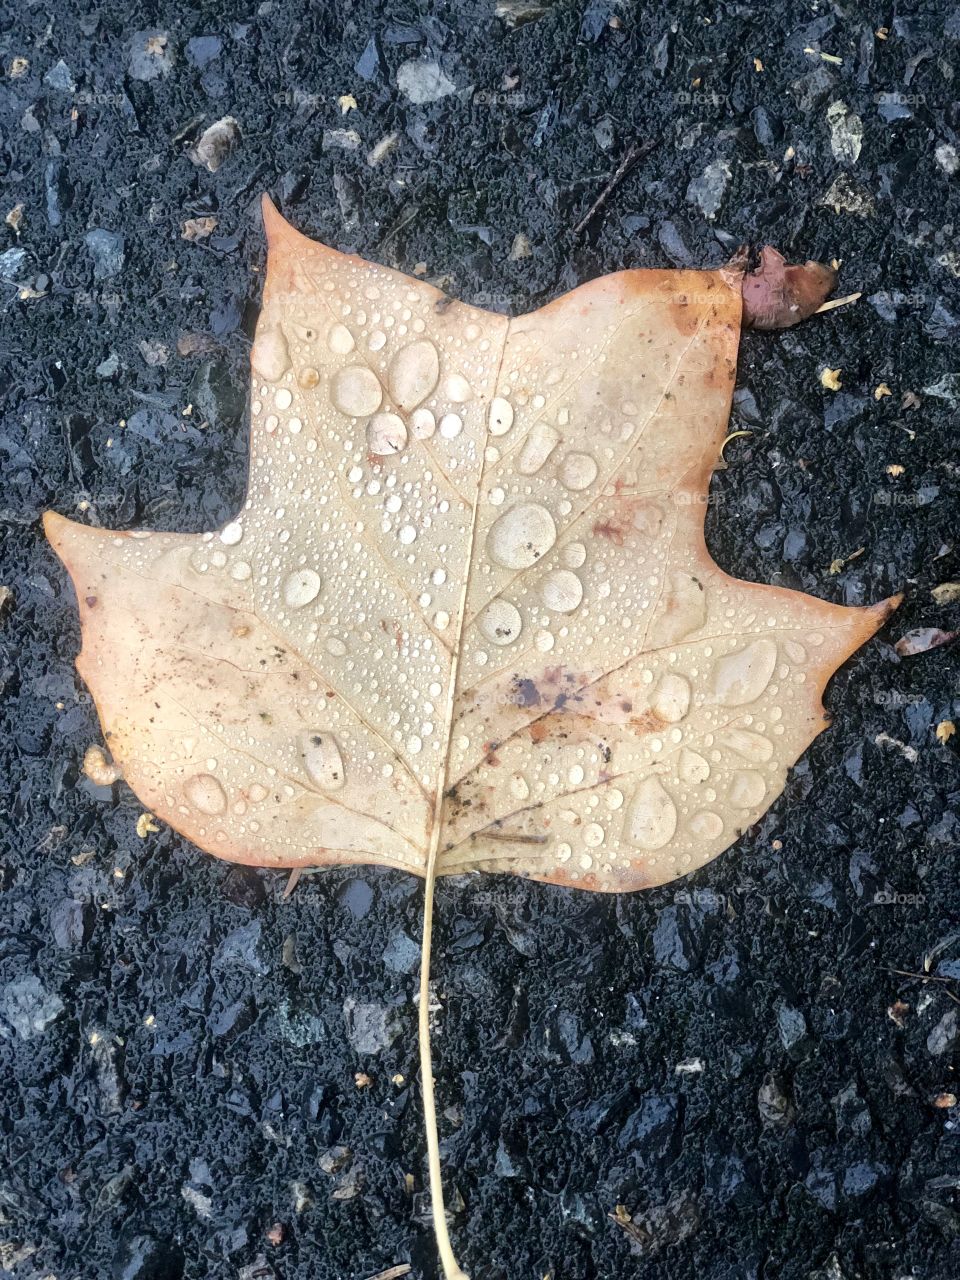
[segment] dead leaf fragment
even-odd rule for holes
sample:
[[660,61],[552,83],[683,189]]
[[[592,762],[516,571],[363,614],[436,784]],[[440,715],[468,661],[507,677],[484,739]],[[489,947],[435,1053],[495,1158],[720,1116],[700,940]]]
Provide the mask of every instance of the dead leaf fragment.
[[895,643],[894,648],[897,654],[901,656],[913,656],[942,646],[951,642],[960,635],[960,631],[948,631],[933,627],[926,627],[914,629],[908,632]]
[[97,745],[91,745],[86,749],[82,764],[82,768],[85,775],[98,786],[111,786],[122,777],[121,771],[114,762],[109,761],[103,749]]
[[204,216],[197,218],[187,219],[183,224],[181,238],[191,242],[197,242],[208,238],[216,228],[219,220],[213,216]]
[[793,326],[816,312],[836,286],[837,272],[832,268],[810,260],[803,265],[788,265],[781,254],[769,245],[762,248],[758,268],[742,277],[743,327],[764,330],[782,329]]
[[894,477],[899,477],[905,473],[905,467],[901,464],[895,464],[888,464],[885,469],[887,475]]
[[889,386],[885,382],[878,384],[874,391],[874,399],[879,401],[885,397],[891,396],[892,392]]
[[188,151],[190,159],[199,167],[204,167],[211,172],[216,172],[239,143],[241,136],[239,122],[231,116],[225,116],[208,127],[201,136],[195,147]]
[[930,594],[936,603],[942,605],[954,603],[960,600],[960,582],[950,582],[940,584],[932,589]]
[[956,733],[956,727],[954,721],[945,719],[937,724],[935,733],[938,741],[944,746]]
[[826,389],[832,391],[839,391],[842,386],[840,379],[841,368],[834,369],[826,366],[821,372],[820,377],[821,385]]

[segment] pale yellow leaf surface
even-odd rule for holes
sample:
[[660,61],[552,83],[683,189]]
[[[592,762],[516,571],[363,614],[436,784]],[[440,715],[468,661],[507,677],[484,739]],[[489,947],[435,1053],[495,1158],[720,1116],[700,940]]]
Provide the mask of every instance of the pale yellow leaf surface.
[[47,534],[73,577],[84,633],[78,669],[94,695],[112,758],[145,807],[213,855],[240,862],[284,868],[374,862],[426,875],[433,851],[437,874],[498,870],[592,890],[621,891],[655,885],[695,870],[732,844],[780,795],[788,769],[826,724],[820,696],[832,672],[882,624],[894,602],[857,610],[729,577],[710,559],[702,535],[708,482],[728,427],[742,312],[738,271],[629,270],[594,280],[532,313],[511,319],[451,300],[424,282],[331,250],[300,235],[267,203],[268,270],[252,358],[250,480],[244,508],[219,531],[193,535],[96,530],[47,514]]

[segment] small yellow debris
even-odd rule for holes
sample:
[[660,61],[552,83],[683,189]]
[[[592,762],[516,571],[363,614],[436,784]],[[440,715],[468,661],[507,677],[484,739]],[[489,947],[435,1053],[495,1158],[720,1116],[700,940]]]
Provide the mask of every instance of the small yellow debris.
[[888,465],[885,469],[887,475],[894,477],[899,477],[905,473],[905,468],[902,464],[896,463]]
[[391,1078],[392,1083],[398,1087],[402,1086],[405,1082],[405,1077],[400,1073],[395,1073]]
[[[828,300],[818,307],[815,314],[820,314],[857,302],[862,296],[862,292],[856,292],[851,294],[838,298]],[[834,270],[839,270],[839,263],[835,258],[832,263]]]
[[754,57],[753,62],[754,68],[757,73],[761,73],[765,70],[762,60],[758,57]]
[[693,88],[699,88],[702,82],[702,77],[698,77],[692,80],[691,84]]
[[21,203],[14,206],[7,214],[5,218],[5,223],[16,233],[18,233],[23,217],[24,205]]
[[370,1087],[373,1083],[373,1079],[365,1072],[359,1072],[355,1074],[355,1084],[358,1089],[362,1089]]
[[784,153],[784,162],[792,161],[795,157],[796,153],[794,146],[790,145],[786,149]]
[[123,880],[126,874],[124,869],[120,867],[115,867],[113,873],[114,879]]
[[942,720],[936,727],[936,739],[944,746],[956,732],[956,727],[954,722],[950,720]]
[[834,575],[839,574],[846,565],[864,554],[866,547],[860,547],[845,557],[839,557],[833,560],[829,567],[829,574]]
[[812,56],[818,56],[824,61],[834,65],[842,65],[843,59],[835,55],[818,50],[808,46],[804,48],[803,52]]
[[9,64],[8,73],[11,79],[21,78],[25,74],[29,67],[29,59],[18,55],[13,58]]
[[140,815],[136,824],[136,834],[141,839],[145,839],[148,834],[160,832],[160,828],[156,823],[154,817],[151,813],[145,812]]
[[957,1095],[951,1092],[942,1092],[935,1096],[932,1101],[932,1105],[938,1109],[949,1109],[957,1106]]
[[842,385],[840,378],[841,368],[833,369],[829,367],[825,367],[820,374],[820,381],[822,386],[826,389],[832,391],[837,391],[841,389]]
[[717,469],[724,469],[727,465],[724,453],[726,445],[735,438],[752,435],[754,432],[747,430],[740,430],[728,434],[721,444],[719,451],[719,459]]
[[885,27],[880,27],[875,33],[876,38],[882,41],[886,41],[889,34],[889,29]]
[[355,98],[352,94],[344,94],[339,97],[337,101],[343,115],[347,115],[351,110],[358,110],[358,104]]
[[931,595],[934,601],[938,604],[949,604],[957,602],[960,598],[960,582],[947,582],[939,585],[931,589]]
[[82,765],[83,772],[91,781],[100,786],[110,786],[122,776],[117,766],[108,760],[106,755],[102,748],[96,745],[91,745],[85,752]]
[[405,1189],[408,1195],[412,1195],[416,1186],[414,1175],[407,1173],[404,1176],[404,1183]]
[[905,1002],[898,1000],[887,1009],[887,1015],[894,1023],[898,1028],[903,1029],[905,1025],[906,1016],[910,1011],[910,1006]]
[[779,839],[775,839],[771,842],[771,846],[773,850],[778,852],[782,850],[783,846],[783,842]]
[[95,1047],[101,1042],[101,1036],[99,1032],[93,1031],[88,1035],[88,1042],[91,1047]]
[[155,1015],[149,1013],[144,1019],[144,1026],[149,1027],[154,1026],[156,1022]]
[[218,219],[213,216],[206,216],[188,219],[184,222],[182,227],[181,238],[191,242],[197,242],[205,239],[211,235],[218,225]]
[[876,387],[873,394],[876,401],[878,401],[893,394],[887,383],[883,382]]

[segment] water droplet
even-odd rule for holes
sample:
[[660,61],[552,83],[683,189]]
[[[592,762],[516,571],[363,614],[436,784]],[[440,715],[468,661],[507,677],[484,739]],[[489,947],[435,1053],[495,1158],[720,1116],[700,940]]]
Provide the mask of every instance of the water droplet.
[[587,555],[587,550],[585,545],[580,542],[573,542],[566,545],[562,551],[562,558],[565,565],[572,569],[580,568],[585,563]]
[[288,388],[283,387],[278,389],[275,395],[275,404],[278,410],[283,411],[289,409],[292,403],[292,394]]
[[521,474],[528,475],[536,474],[544,465],[560,440],[560,433],[552,426],[544,422],[538,422],[533,427],[524,444],[518,464],[518,469]]
[[447,397],[454,403],[461,404],[466,403],[472,399],[473,395],[472,389],[466,378],[454,372],[445,379],[445,389]]
[[436,426],[434,414],[429,410],[421,408],[414,411],[410,419],[414,436],[420,439],[427,439],[433,436]]
[[370,453],[379,457],[389,456],[400,452],[405,448],[408,438],[406,426],[403,420],[397,414],[386,412],[374,414],[367,426],[367,446]]
[[740,809],[753,809],[762,803],[766,790],[766,783],[761,774],[753,770],[737,771],[732,780],[729,793],[729,803],[734,807]]
[[673,801],[657,777],[650,776],[641,782],[635,794],[627,821],[627,838],[639,848],[647,850],[657,850],[669,843],[675,833],[677,822],[677,811]]
[[318,385],[320,380],[320,375],[317,369],[309,366],[302,369],[298,376],[298,383],[300,387],[307,390],[312,389]]
[[478,626],[482,634],[491,642],[501,646],[510,644],[519,637],[522,627],[522,619],[518,609],[511,602],[501,599],[496,599],[486,606],[478,618]]
[[245,561],[237,561],[231,566],[230,575],[235,581],[245,581],[251,577],[252,571],[250,564]]
[[432,342],[424,339],[409,344],[396,353],[390,364],[388,376],[388,386],[392,399],[401,410],[410,411],[420,404],[436,387],[439,377],[439,356]]
[[380,330],[375,330],[370,333],[368,340],[368,348],[372,351],[379,351],[385,346],[387,339],[385,334]]
[[785,639],[783,643],[785,651],[790,660],[797,664],[802,664],[806,662],[807,655],[802,645],[796,641],[791,639]]
[[375,374],[368,368],[356,364],[339,370],[334,376],[331,382],[331,399],[336,408],[347,416],[364,417],[376,412],[382,402],[382,388]]
[[768,739],[757,733],[740,729],[731,729],[722,734],[719,740],[721,744],[730,748],[745,759],[753,763],[765,763],[771,759],[774,750],[773,745]]
[[241,522],[237,521],[233,521],[226,525],[220,534],[220,539],[225,545],[232,546],[237,544],[241,541],[243,534],[243,528]]
[[491,402],[489,414],[488,425],[490,433],[495,436],[506,434],[514,423],[514,412],[513,407],[509,400],[501,397],[495,397]]
[[354,339],[348,328],[341,323],[335,323],[331,328],[327,336],[328,346],[333,354],[344,355],[348,354],[353,350],[355,345]]
[[517,772],[511,776],[509,784],[511,794],[516,800],[523,801],[529,797],[530,789],[526,779],[521,773]]
[[208,773],[200,773],[189,778],[184,786],[184,794],[189,804],[202,813],[213,816],[225,812],[227,805],[227,798],[223,788],[217,779]]
[[492,558],[505,568],[516,570],[528,568],[535,563],[552,548],[556,539],[556,528],[553,518],[544,506],[532,503],[522,503],[513,507],[498,518],[490,530],[488,536],[488,549]]
[[326,730],[313,730],[300,735],[300,748],[306,772],[318,787],[326,791],[338,790],[344,785],[345,775],[341,753],[335,737]]
[[607,807],[612,811],[617,811],[622,807],[625,798],[623,792],[616,788],[612,788],[606,792],[606,799]]
[[707,760],[700,754],[688,749],[683,749],[680,753],[678,765],[678,775],[682,781],[690,785],[696,785],[706,780],[710,773],[710,766]]
[[343,657],[347,651],[347,646],[341,638],[336,636],[328,636],[325,641],[325,648],[332,656],[339,657]]
[[588,847],[595,848],[599,846],[604,842],[605,834],[603,827],[596,823],[590,823],[584,828],[583,835],[584,842]]
[[257,333],[251,355],[252,368],[257,374],[271,382],[277,382],[290,365],[290,359],[287,341],[282,331],[278,328],[268,328]]
[[535,638],[536,649],[543,654],[549,652],[554,648],[555,640],[551,632],[544,630],[539,630]]
[[258,783],[254,783],[249,787],[247,792],[249,800],[254,803],[262,802],[268,796],[268,791],[265,787]]
[[420,737],[416,735],[411,735],[407,741],[407,750],[412,754],[416,754],[420,752],[422,748],[422,741]]
[[568,779],[571,785],[578,786],[583,782],[585,774],[582,766],[578,764],[571,767],[568,773]]
[[545,578],[541,587],[541,594],[545,606],[554,612],[565,613],[571,612],[579,606],[583,597],[583,586],[578,576],[569,569],[551,571]]
[[689,681],[683,676],[672,673],[667,673],[662,676],[651,702],[651,707],[660,718],[669,723],[676,723],[686,715],[690,705],[691,691]]
[[402,545],[410,545],[416,540],[417,532],[414,526],[408,524],[401,527],[398,536]]
[[730,707],[743,705],[753,701],[761,695],[769,683],[777,661],[777,645],[769,639],[761,639],[734,653],[720,659],[714,670],[712,685],[714,696],[721,705]]
[[715,812],[708,810],[704,810],[691,817],[688,823],[689,830],[695,837],[706,840],[716,839],[723,833],[724,825],[722,818]]
[[588,488],[594,481],[598,474],[598,465],[593,457],[584,453],[575,452],[567,454],[562,463],[560,471],[560,478],[563,484],[570,490],[579,491]]
[[290,574],[284,582],[283,595],[286,605],[291,608],[301,608],[312,602],[318,596],[322,584],[320,575],[312,569],[300,569]]
[[441,418],[439,429],[441,436],[447,439],[453,439],[457,437],[463,429],[463,423],[462,419],[457,413],[448,413]]

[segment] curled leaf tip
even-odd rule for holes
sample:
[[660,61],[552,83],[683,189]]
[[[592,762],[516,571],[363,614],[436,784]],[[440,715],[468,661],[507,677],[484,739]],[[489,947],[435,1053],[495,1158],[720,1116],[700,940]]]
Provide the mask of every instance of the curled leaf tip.
[[838,274],[834,267],[808,260],[804,265],[789,265],[778,251],[768,245],[761,248],[758,266],[743,276],[742,285],[743,308],[742,327],[763,330],[772,330],[792,327],[817,311],[837,285]]

